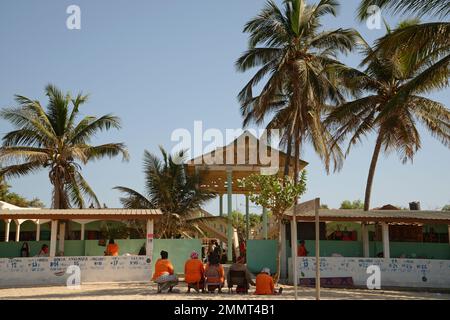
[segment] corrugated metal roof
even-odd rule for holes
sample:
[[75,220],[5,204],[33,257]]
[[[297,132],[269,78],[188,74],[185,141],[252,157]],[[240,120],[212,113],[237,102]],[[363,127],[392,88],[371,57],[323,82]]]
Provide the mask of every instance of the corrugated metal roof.
[[52,209],[30,210],[11,210],[7,209],[5,210],[0,210],[0,218],[3,219],[75,219],[100,219],[104,218],[115,219],[141,219],[160,216],[163,213],[158,209]]
[[[430,222],[434,221],[442,223],[446,223],[450,224],[450,212],[446,211],[425,211],[403,210],[369,210],[371,211],[355,210],[329,209],[319,209],[319,216],[321,221],[360,221],[375,222],[379,221],[390,222]],[[313,210],[305,212],[297,213],[297,220],[314,220],[315,214]],[[285,213],[289,216],[292,216],[292,208]]]

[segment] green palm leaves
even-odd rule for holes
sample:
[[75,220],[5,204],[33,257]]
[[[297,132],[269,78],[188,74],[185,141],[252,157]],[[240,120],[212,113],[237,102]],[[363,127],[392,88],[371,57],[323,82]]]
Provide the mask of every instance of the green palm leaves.
[[[342,155],[337,145],[330,147],[330,134],[321,120],[330,102],[337,103],[343,101],[342,82],[339,76],[344,65],[335,59],[339,53],[347,53],[353,48],[358,34],[352,29],[321,30],[321,18],[327,14],[335,15],[338,4],[333,0],[323,0],[313,5],[306,5],[304,1],[296,0],[287,0],[282,3],[284,8],[279,8],[274,1],[268,1],[257,17],[248,22],[243,31],[249,33],[249,48],[236,62],[237,70],[244,72],[255,67],[259,68],[238,95],[245,126],[252,122],[259,124],[267,122],[267,129],[284,129],[282,142],[287,148],[289,155],[294,145],[295,160],[299,157],[300,145],[305,142],[310,142],[325,164],[327,171],[331,161],[338,169],[342,163]],[[262,88],[258,94],[254,93],[255,87],[262,84]],[[272,118],[267,120],[268,115]]]
[[217,195],[212,192],[200,189],[202,178],[199,174],[187,175],[183,163],[185,159],[185,151],[178,152],[173,155],[169,154],[160,146],[161,158],[147,151],[144,152],[145,195],[142,194],[130,188],[119,186],[114,188],[126,195],[120,199],[125,208],[158,208],[163,212],[163,216],[156,226],[161,237],[166,238],[179,237],[185,232],[199,231],[196,223],[207,218],[198,218],[193,215],[196,211],[200,210],[200,206]]
[[112,115],[106,115],[99,118],[92,116],[85,117],[78,122],[79,109],[87,100],[88,96],[80,94],[73,98],[69,93],[65,94],[53,85],[48,85],[45,90],[49,102],[45,110],[39,102],[20,95],[16,96],[17,107],[5,108],[1,111],[0,116],[11,123],[16,129],[6,134],[3,138],[3,144],[0,150],[0,160],[2,164],[1,175],[5,177],[19,177],[45,168],[49,169],[49,179],[53,186],[53,208],[85,207],[85,197],[100,206],[99,202],[95,194],[80,172],[81,166],[86,164],[91,160],[122,155],[124,160],[128,159],[128,153],[123,143],[110,143],[94,146],[90,145],[91,138],[99,132],[108,130],[112,128],[120,129],[120,119]]

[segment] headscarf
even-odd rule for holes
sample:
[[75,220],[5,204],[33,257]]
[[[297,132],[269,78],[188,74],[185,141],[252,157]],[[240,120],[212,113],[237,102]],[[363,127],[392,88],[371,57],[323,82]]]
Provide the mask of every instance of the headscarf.
[[261,273],[268,273],[266,274],[270,275],[270,269],[266,267],[262,269]]

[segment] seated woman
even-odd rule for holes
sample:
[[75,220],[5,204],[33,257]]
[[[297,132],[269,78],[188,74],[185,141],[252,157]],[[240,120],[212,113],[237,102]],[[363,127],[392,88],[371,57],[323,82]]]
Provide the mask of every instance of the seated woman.
[[174,269],[172,264],[168,258],[168,252],[164,251],[160,251],[161,258],[156,261],[155,267],[155,271],[153,275],[152,280],[158,283],[158,293],[163,291],[168,290],[168,292],[173,292],[173,287],[178,284],[178,278],[174,273]]
[[270,269],[268,268],[263,268],[260,274],[257,275],[256,280],[256,289],[255,294],[258,295],[272,295],[281,294],[282,292],[282,288],[280,288],[278,292],[275,290],[274,285],[273,279],[270,274]]
[[193,251],[190,256],[190,259],[186,261],[185,266],[185,281],[188,285],[188,291],[189,293],[192,286],[198,293],[200,288],[203,288],[205,268],[201,260],[199,260],[197,252]]
[[[231,288],[236,284],[237,286],[236,292],[239,293],[247,293],[250,285],[255,285],[254,280],[253,282],[252,277],[246,266],[245,262],[245,258],[243,256],[239,256],[241,257],[238,257],[236,263],[233,263],[230,267],[227,274],[227,279],[228,287]],[[238,279],[233,279],[232,274],[234,272],[240,272],[245,274],[245,279],[246,287],[243,287],[238,283],[241,282],[243,281],[235,281]]]
[[224,285],[224,271],[223,267],[220,263],[220,257],[214,253],[210,255],[208,264],[205,271],[206,285],[209,290],[214,291],[217,287],[219,290],[221,293],[221,289]]

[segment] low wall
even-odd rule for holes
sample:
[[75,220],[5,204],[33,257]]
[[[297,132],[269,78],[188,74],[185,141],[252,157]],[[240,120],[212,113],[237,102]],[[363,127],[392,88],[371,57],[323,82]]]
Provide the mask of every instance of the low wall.
[[115,257],[107,256],[99,257],[60,257],[50,258],[46,257],[26,258],[0,259],[0,287],[14,286],[57,285],[65,285],[70,274],[66,273],[68,267],[72,265],[80,266],[80,273],[81,283],[88,282],[112,282],[135,281],[148,281],[152,273],[151,262],[150,257],[144,256],[119,256]]
[[[367,267],[370,265],[376,265],[380,267],[381,275],[381,288],[394,287],[423,288],[450,288],[450,260],[409,259],[358,258],[332,257],[320,257],[320,266],[321,278],[338,277],[352,277],[355,286],[359,286],[366,287],[368,278]],[[297,262],[298,274],[299,278],[315,278],[315,258],[309,257],[298,257]],[[291,283],[293,278],[292,265],[292,259],[288,258],[288,272]]]

